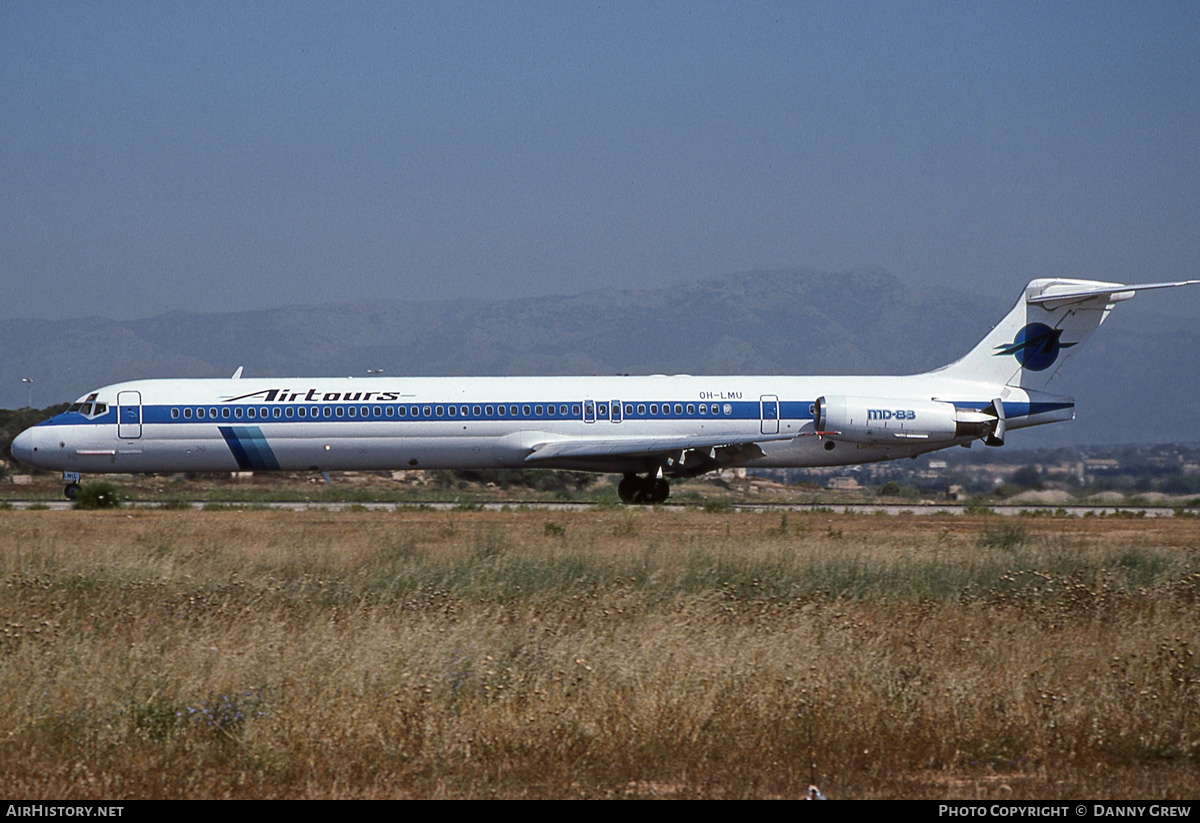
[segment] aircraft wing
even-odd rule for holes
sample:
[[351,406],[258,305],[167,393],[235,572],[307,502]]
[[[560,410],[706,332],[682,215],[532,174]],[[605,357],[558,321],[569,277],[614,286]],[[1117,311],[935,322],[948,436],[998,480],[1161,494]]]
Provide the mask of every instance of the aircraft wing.
[[796,434],[790,433],[761,435],[752,439],[730,438],[729,434],[719,435],[616,437],[574,437],[549,439],[528,444],[532,451],[524,460],[533,463],[554,459],[570,458],[575,459],[622,457],[650,457],[697,449],[710,449],[731,447],[738,448],[761,442],[793,439]]

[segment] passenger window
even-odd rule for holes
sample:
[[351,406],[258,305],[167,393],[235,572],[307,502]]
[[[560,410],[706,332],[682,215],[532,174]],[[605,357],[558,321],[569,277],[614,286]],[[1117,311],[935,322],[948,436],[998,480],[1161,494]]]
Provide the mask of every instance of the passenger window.
[[197,418],[202,419],[205,417],[205,408],[199,408],[196,410]]
[[407,408],[403,406],[397,406],[397,412],[398,416],[403,417],[407,416]]
[[444,407],[439,405],[435,409],[437,417],[442,417],[444,414]]
[[335,414],[337,418],[341,418],[345,415],[344,407],[339,406],[335,408]]
[[578,417],[581,413],[581,406],[578,404],[572,404],[572,415]]
[[183,408],[183,414],[185,419],[190,419],[192,416],[192,408]]
[[525,416],[529,416],[530,414],[530,406],[528,405],[524,405],[522,409],[522,411]]
[[731,404],[726,403],[723,410],[725,415],[731,415],[733,410]]
[[432,411],[430,406],[425,406],[423,410],[423,413],[425,417],[427,417],[431,416]]
[[353,418],[357,416],[357,408],[352,406],[348,407],[348,413],[349,417]]
[[332,412],[331,408],[327,406],[323,410],[323,417],[327,418],[331,417]]
[[230,409],[227,407],[221,408],[221,414],[222,418],[228,419],[231,415]]
[[649,408],[651,415],[656,415],[658,412],[657,404],[650,404]]
[[677,403],[674,407],[675,414],[680,416],[683,412],[682,404]]
[[699,411],[701,415],[707,415],[707,408],[708,408],[706,404],[700,404]]
[[543,413],[543,407],[540,405],[535,405],[535,415],[540,417]]
[[285,410],[285,416],[288,418],[292,418],[294,414],[293,408],[289,406]]
[[687,411],[688,415],[691,415],[695,413],[694,405],[692,404],[688,404],[687,407]]
[[457,416],[457,411],[456,407],[450,406],[448,409],[449,417],[453,417]]
[[179,419],[179,408],[172,408],[169,416],[173,419]]
[[273,417],[277,419],[281,417],[281,409],[277,407],[273,409]]
[[566,404],[561,404],[559,407],[559,415],[566,416],[568,412],[568,408]]
[[243,414],[243,409],[240,407],[235,407],[233,413],[234,413],[234,417],[238,419],[242,418]]
[[474,406],[473,409],[473,413],[475,417],[477,417],[481,416],[481,407],[479,406]]
[[624,408],[624,414],[627,416],[634,414],[634,406],[631,404],[626,404]]

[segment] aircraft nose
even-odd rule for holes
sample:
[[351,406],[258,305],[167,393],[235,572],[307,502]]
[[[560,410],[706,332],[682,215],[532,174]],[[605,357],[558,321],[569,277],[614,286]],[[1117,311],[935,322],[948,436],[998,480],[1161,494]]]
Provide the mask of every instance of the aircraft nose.
[[35,427],[26,430],[18,435],[11,443],[11,450],[13,457],[19,461],[28,465],[37,465],[37,451],[40,432]]

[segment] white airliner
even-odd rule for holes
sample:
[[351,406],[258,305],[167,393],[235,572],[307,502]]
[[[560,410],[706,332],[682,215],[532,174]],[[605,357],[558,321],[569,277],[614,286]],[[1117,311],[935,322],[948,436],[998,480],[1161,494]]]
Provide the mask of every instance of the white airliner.
[[853,464],[896,459],[977,441],[1002,446],[1009,430],[1074,419],[1074,401],[1043,390],[1116,304],[1138,291],[1189,285],[1200,281],[1129,285],[1085,280],[1037,279],[1026,287],[1013,310],[961,360],[931,372],[910,376],[681,376],[417,378],[405,377],[242,379],[240,367],[232,379],[155,379],[114,384],[86,394],[64,412],[20,434],[12,443],[13,456],[26,464],[63,471],[67,497],[74,497],[80,473],[424,469],[555,468],[624,474],[617,491],[625,503],[659,503],[669,495],[668,478],[690,477],[725,467],[805,467]]

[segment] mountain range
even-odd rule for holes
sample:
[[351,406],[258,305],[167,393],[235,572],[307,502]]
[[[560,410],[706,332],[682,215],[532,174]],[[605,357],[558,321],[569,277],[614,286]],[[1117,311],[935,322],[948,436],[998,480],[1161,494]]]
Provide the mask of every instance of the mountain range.
[[[175,312],[126,322],[93,317],[64,321],[21,319],[0,321],[0,407],[26,406],[28,393],[20,378],[33,377],[34,406],[70,400],[97,386],[141,377],[226,377],[243,364],[247,376],[364,375],[375,368],[391,375],[737,374],[898,374],[922,372],[964,355],[1011,306],[1017,293],[1003,299],[940,288],[913,288],[882,271],[827,272],[788,270],[727,275],[663,289],[623,291],[603,287],[575,295],[506,300],[407,301],[388,299],[214,314]],[[1122,305],[1073,361],[1054,390],[1076,397],[1078,420],[1009,439],[1015,445],[1192,441],[1200,406],[1200,386],[1194,376],[1200,333],[1193,322]]]

